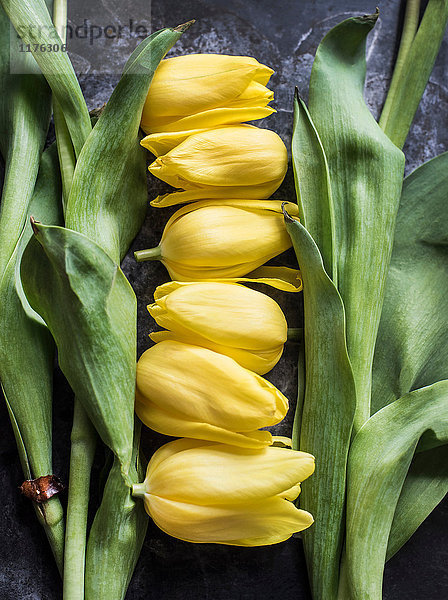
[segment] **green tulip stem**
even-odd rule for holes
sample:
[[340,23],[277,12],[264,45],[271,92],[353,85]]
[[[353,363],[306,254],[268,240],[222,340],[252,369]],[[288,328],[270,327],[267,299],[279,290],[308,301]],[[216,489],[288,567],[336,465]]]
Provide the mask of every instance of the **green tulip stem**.
[[69,491],[67,511],[65,545],[63,584],[63,600],[84,600],[85,562],[85,555],[87,532],[87,520],[91,469],[95,452],[96,440],[96,435],[88,417],[79,401],[75,399],[73,423],[71,438],[70,473],[69,480]]
[[289,328],[288,326],[287,333],[287,342],[298,343],[300,343],[303,339],[303,328]]
[[53,553],[59,573],[62,577],[63,571],[64,543],[64,512],[58,497],[53,497],[44,503],[34,505],[37,517],[43,527]]
[[397,147],[402,148],[405,142],[415,114],[429,79],[443,39],[448,19],[448,1],[429,0],[419,25],[418,22],[420,5],[419,0],[408,0],[401,42],[393,77],[383,110],[378,124]]
[[160,246],[156,246],[158,247],[153,248],[134,252],[134,256],[137,262],[140,262],[152,260],[160,260],[162,255]]
[[418,27],[420,6],[420,0],[408,0],[406,4],[406,8],[400,44],[388,93],[384,105],[379,122],[380,127],[384,129],[390,115],[400,84],[401,79],[408,55]]
[[147,492],[145,482],[141,482],[143,483],[134,484],[132,487],[132,496],[135,497],[142,498],[142,500]]
[[[64,212],[69,195],[74,173],[76,162],[74,151],[70,135],[63,113],[61,106],[55,97],[53,97],[53,115],[57,148],[58,152],[60,167],[62,187]],[[66,44],[67,18],[67,0],[54,0],[53,9],[53,22],[63,44]]]

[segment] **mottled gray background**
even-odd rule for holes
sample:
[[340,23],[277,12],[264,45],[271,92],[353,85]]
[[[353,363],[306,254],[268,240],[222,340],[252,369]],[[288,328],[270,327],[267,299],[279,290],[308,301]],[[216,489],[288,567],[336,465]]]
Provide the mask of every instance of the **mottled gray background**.
[[[142,2],[102,0],[87,15],[91,20],[98,14],[98,23],[106,13],[111,22],[126,25],[130,17],[154,30],[196,18],[197,22],[171,51],[171,55],[196,52],[252,55],[277,71],[271,80],[277,112],[261,123],[280,134],[289,148],[292,123],[292,104],[294,85],[306,98],[309,75],[317,44],[331,27],[348,16],[375,12],[375,2],[339,0],[332,1],[204,0],[156,0],[143,6]],[[147,538],[126,600],[242,600],[269,599],[275,595],[285,600],[310,600],[301,542],[298,536],[276,546],[248,549],[209,545],[192,545],[172,539],[150,524]],[[43,534],[35,520],[31,506],[18,492],[22,477],[10,425],[3,404],[1,408],[0,470],[3,489],[3,508],[1,512],[0,577],[0,597],[6,600],[55,600],[62,597],[61,585]],[[446,502],[440,505],[403,549],[386,565],[384,600],[445,600],[448,596],[448,506]],[[405,148],[408,172],[424,161],[448,149],[447,37],[440,54]],[[366,100],[375,116],[379,114],[390,77],[404,2],[390,0],[379,2],[380,19],[369,40]],[[108,42],[108,64],[90,61],[78,47],[73,57],[89,108],[99,106],[107,100],[117,80],[117,73],[139,39],[136,35],[116,43]],[[152,297],[155,286],[169,279],[165,270],[158,262],[136,265],[130,252],[122,265],[139,298],[139,354],[151,345],[147,336],[152,326],[145,307]],[[64,481],[68,480],[68,440],[71,422],[72,398],[63,376],[57,371],[55,385],[55,471]],[[268,376],[293,403],[296,391],[295,348],[290,346],[279,364]],[[172,210],[150,209],[146,222],[131,250],[158,244],[164,224]],[[300,296],[266,290],[283,306],[291,327],[300,322]],[[71,0],[69,10],[69,22],[77,26],[84,17],[80,2]],[[286,200],[294,198],[291,171],[275,197]],[[148,453],[162,443],[162,437],[146,430],[143,442]],[[102,457],[99,453],[92,483],[94,494],[98,496],[98,475]],[[279,433],[290,434],[290,417],[275,429]],[[278,264],[295,265],[290,251],[277,260]],[[149,180],[149,197],[156,197],[157,182]]]

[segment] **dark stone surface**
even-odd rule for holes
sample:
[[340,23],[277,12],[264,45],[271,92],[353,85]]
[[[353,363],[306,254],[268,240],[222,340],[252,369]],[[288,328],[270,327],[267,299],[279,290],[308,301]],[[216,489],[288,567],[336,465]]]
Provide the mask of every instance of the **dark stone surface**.
[[[278,132],[289,147],[292,123],[292,102],[294,86],[306,97],[309,74],[317,44],[331,27],[348,16],[374,12],[376,3],[351,0],[324,1],[206,0],[153,0],[149,20],[148,9],[139,13],[134,3],[103,0],[95,11],[112,16],[129,14],[135,20],[149,22],[153,31],[165,26],[174,26],[193,18],[199,20],[172,50],[171,55],[196,52],[213,52],[251,55],[277,70],[270,83],[275,91],[277,112],[261,124]],[[151,524],[126,600],[149,600],[159,598],[170,600],[244,600],[267,599],[275,595],[286,600],[310,600],[301,540],[297,537],[276,546],[249,549],[210,545],[192,545],[170,538]],[[55,600],[62,597],[61,584],[43,535],[28,502],[17,493],[22,477],[12,434],[5,410],[1,404],[0,472],[3,487],[1,519],[2,543],[0,547],[0,597],[5,600]],[[447,545],[448,506],[446,502],[440,505],[403,549],[388,563],[385,573],[384,600],[441,600],[448,597]],[[446,38],[405,148],[408,172],[427,159],[448,149],[448,92],[446,86],[448,40]],[[379,1],[381,17],[369,41],[366,98],[373,113],[378,116],[390,76],[402,12],[399,0]],[[139,355],[150,345],[147,335],[152,326],[145,308],[156,286],[169,278],[159,263],[136,264],[129,253],[122,265],[139,298]],[[117,79],[116,73],[133,47],[130,42],[110,50],[111,70],[103,74],[76,56],[82,74],[80,79],[90,109],[106,102]],[[64,377],[57,371],[55,385],[54,456],[56,474],[67,482],[68,440],[71,422],[72,398]],[[268,376],[293,402],[296,392],[295,350],[291,345],[280,363]],[[157,245],[170,210],[150,209],[145,224],[132,249]],[[300,297],[269,291],[285,309],[290,325],[298,324]],[[148,453],[164,441],[162,437],[145,430],[143,440]],[[292,177],[289,172],[286,181],[275,196],[280,199],[292,199]],[[93,477],[94,502],[98,495],[99,455]],[[292,410],[289,418],[276,428],[277,433],[289,434]],[[276,262],[293,265],[293,254],[288,253]],[[70,7],[72,20],[83,18],[77,7]],[[155,197],[157,182],[149,179],[149,195]]]

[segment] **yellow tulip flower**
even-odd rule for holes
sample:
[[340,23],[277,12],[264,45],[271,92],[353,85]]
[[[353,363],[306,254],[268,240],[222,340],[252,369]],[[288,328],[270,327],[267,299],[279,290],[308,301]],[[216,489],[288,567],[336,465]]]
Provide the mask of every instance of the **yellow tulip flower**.
[[216,127],[263,118],[275,112],[268,104],[273,98],[273,92],[265,87],[274,71],[251,57],[210,54],[191,54],[167,59],[161,62],[154,75],[149,93],[143,109],[141,125],[145,133],[170,132]]
[[[222,201],[210,200],[191,204],[181,208],[167,221],[159,247],[136,252],[135,257],[138,261],[149,260],[160,260],[166,267],[172,279],[182,281],[194,281],[227,277],[239,277],[248,273],[289,248],[292,244],[284,224],[281,202],[276,201],[230,200]],[[297,216],[298,212],[297,205],[287,202],[288,213],[292,216]]]
[[166,149],[165,142],[160,146],[152,136],[143,139],[141,143],[158,157],[149,167],[149,171],[155,176],[176,188],[181,188],[184,192],[176,192],[159,197],[152,202],[152,206],[166,206],[184,202],[214,198],[245,198],[264,199],[270,197],[283,181],[287,168],[287,150],[281,139],[275,132],[247,125],[237,125],[208,130],[191,135],[167,153],[160,157],[159,152]]
[[166,444],[154,454],[148,466],[145,482],[133,486],[133,495],[143,498],[146,511],[160,528],[171,536],[187,541],[199,543],[216,543],[240,546],[262,546],[281,542],[312,524],[314,519],[308,512],[296,508],[292,501],[299,495],[301,482],[311,475],[314,469],[314,458],[311,454],[277,447],[268,447],[258,451],[186,439],[182,439]]
[[205,347],[231,357],[244,367],[261,375],[271,370],[280,359],[287,336],[287,324],[283,312],[277,303],[267,295],[241,285],[216,282],[190,283],[170,282],[156,288],[155,303],[148,306],[148,311],[158,324],[170,331],[154,332],[150,336],[155,343],[169,338]]
[[140,419],[149,427],[160,433],[172,436],[205,439],[255,448],[266,446],[273,441],[269,431],[256,431],[260,428],[276,424],[284,418],[288,409],[288,401],[278,389],[262,377],[242,367],[234,359],[203,347],[167,339],[158,343],[146,351],[140,358],[137,364],[136,412]]

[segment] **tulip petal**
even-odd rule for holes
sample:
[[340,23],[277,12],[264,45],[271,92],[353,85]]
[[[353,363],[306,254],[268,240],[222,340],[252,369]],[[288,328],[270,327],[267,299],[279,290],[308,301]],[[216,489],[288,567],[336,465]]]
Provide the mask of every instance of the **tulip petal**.
[[191,189],[189,185],[194,184],[201,186],[222,186],[226,187],[264,184],[268,181],[281,181],[285,175],[287,167],[287,153],[286,148],[280,137],[274,131],[241,124],[236,126],[229,126],[198,133],[190,136],[165,155],[158,157],[149,168],[150,172],[171,185],[185,189]]
[[284,436],[273,436],[273,441],[272,445],[275,446],[290,449],[292,448],[292,439],[288,437]]
[[148,404],[138,392],[135,410],[138,416],[143,423],[155,431],[166,435],[201,439],[248,448],[256,449],[263,448],[270,445],[272,441],[272,435],[267,431],[258,431],[239,433],[199,421],[188,420],[184,415],[174,413],[174,410],[169,412],[160,407],[155,404]]
[[259,350],[253,351],[217,344],[206,338],[188,332],[182,333],[177,330],[175,331],[164,331],[154,332],[149,335],[150,339],[156,343],[167,340],[170,340],[198,345],[229,357],[234,360],[243,367],[259,375],[263,375],[269,372],[277,364],[281,357],[283,352],[283,345],[270,351],[266,350],[265,351]]
[[195,130],[181,130],[173,132],[154,133],[143,138],[140,143],[144,147],[157,157],[161,156],[167,153],[189,137],[191,135],[206,131],[208,130],[202,127]]
[[198,77],[198,68],[193,66],[191,75],[183,69],[182,74],[173,73],[173,59],[168,59],[160,64],[155,74],[143,111],[143,119],[151,125],[156,125],[158,117],[172,116],[177,117],[197,113],[209,108],[219,107],[237,97],[245,90],[252,80],[254,70],[251,66],[236,69],[225,67],[225,71],[203,73]]
[[[278,389],[262,377],[243,368],[231,358],[201,347],[174,341],[162,341],[146,351],[138,361],[137,370],[137,385],[139,401],[144,402],[150,407],[155,406],[179,420],[179,428],[184,420],[202,422],[231,431],[248,432],[277,423],[284,418],[288,408],[288,401]],[[179,435],[177,431],[163,431],[169,435]]]
[[299,483],[294,486],[293,486],[288,490],[279,494],[279,496],[287,500],[292,501],[296,500],[299,495],[301,491],[301,484]]
[[306,453],[272,446],[261,450],[250,450],[217,444],[203,448],[191,448],[172,455],[159,464],[156,470],[148,470],[147,488],[150,493],[168,499],[203,505],[251,503],[284,493],[313,473],[314,469],[314,458]]
[[194,281],[244,276],[291,246],[291,237],[287,234],[282,215],[282,207],[285,203],[293,216],[297,214],[297,205],[268,200],[235,200],[206,200],[182,207],[170,218],[164,230],[160,244],[161,260],[168,270],[172,278],[181,281]]
[[298,292],[302,290],[303,286],[300,271],[288,267],[276,266],[262,266],[247,274],[246,278],[240,278],[239,281],[246,281],[254,283],[262,283],[283,291],[294,292]]
[[226,104],[226,108],[248,108],[265,106],[274,99],[274,92],[266,87],[262,84],[256,81],[252,81],[240,95],[230,102]]
[[[161,326],[184,335],[189,333],[221,346],[227,346],[247,350],[255,350],[272,354],[278,352],[279,346],[283,345],[287,337],[287,324],[283,313],[277,302],[265,294],[238,284],[231,285],[211,282],[202,283],[198,282],[191,286],[180,287],[147,308],[157,323]],[[259,328],[262,321],[264,328]]]
[[204,199],[193,204],[179,208],[171,217],[168,221],[162,236],[162,241],[168,229],[178,220],[184,215],[200,208],[212,206],[230,206],[250,210],[262,210],[271,211],[283,215],[283,209],[285,209],[291,217],[298,217],[298,208],[297,204],[275,200],[255,199],[254,200],[237,198],[231,199],[225,198],[218,203],[213,199]]
[[237,186],[227,187],[220,187],[204,186],[203,188],[197,187],[191,189],[164,194],[158,196],[150,202],[151,206],[158,208],[166,207],[184,203],[212,199],[220,199],[227,200],[230,195],[234,198],[244,198],[254,200],[269,198],[278,188],[282,180],[274,180],[258,185]]
[[[230,357],[246,368],[262,375],[272,369],[280,359],[287,336],[287,323],[282,311],[276,302],[267,295],[235,283],[230,287],[228,283],[210,282],[196,282],[189,286],[171,286],[170,294],[161,294],[154,304],[148,306],[148,311],[160,326],[171,332],[156,332],[150,336],[152,340],[158,342],[164,339],[172,339],[205,347]],[[259,327],[261,321],[264,328]]]
[[254,270],[273,256],[264,256],[259,260],[237,264],[226,267],[217,268],[208,267],[201,269],[196,267],[191,268],[173,261],[165,260],[161,261],[167,269],[169,274],[172,279],[176,279],[180,281],[189,281],[208,280],[211,278],[234,278],[245,274],[249,271]]
[[278,203],[268,201],[263,203],[275,210],[257,210],[259,202],[254,202],[252,208],[250,201],[245,201],[246,207],[239,208],[224,201],[217,205],[200,203],[178,210],[168,222],[161,240],[162,261],[173,275],[172,279],[204,279],[241,276],[253,270],[291,246],[291,240],[285,228],[283,219],[275,209]]
[[149,473],[157,468],[164,460],[177,453],[189,449],[216,445],[212,442],[203,440],[183,438],[167,443],[162,446],[154,453],[149,462],[147,468],[147,478]]
[[[158,153],[157,156],[160,156],[160,148],[158,140],[176,140],[175,136],[169,138],[160,134],[167,132],[190,132],[190,135],[209,129],[213,129],[220,128],[227,125],[234,125],[264,118],[276,112],[274,108],[264,105],[272,100],[274,94],[265,88],[268,93],[255,104],[249,104],[248,101],[237,100],[230,106],[220,107],[186,116],[165,123],[155,120],[153,125],[150,120],[145,121],[142,118],[141,127],[149,136],[141,143],[146,147],[150,147],[157,148]],[[165,153],[171,150],[183,140],[179,139],[178,143],[164,144]]]
[[[213,282],[229,284],[250,282],[248,283],[262,283],[283,291],[296,292],[302,290],[302,281],[300,277],[300,271],[287,267],[260,267],[250,273],[245,277],[206,280],[203,282]],[[174,280],[157,287],[154,293],[154,299],[157,300],[173,290],[183,286],[194,285],[198,282],[190,281],[178,281]]]
[[240,506],[226,505],[207,507],[174,501],[148,494],[145,498],[145,508],[157,525],[168,534],[186,541],[201,543],[216,543],[240,546],[259,546],[277,543],[288,539],[293,533],[301,531],[313,523],[313,517],[305,511],[296,508],[291,502],[278,498],[270,498],[262,502],[251,504],[244,504]]
[[208,107],[220,106],[237,97],[247,88],[251,81],[257,81],[263,85],[267,83],[273,71],[250,57],[240,57],[212,54],[194,54],[170,58],[161,62],[152,81],[151,92],[148,96],[144,109],[144,114],[153,119],[162,116],[192,114],[203,110]]

